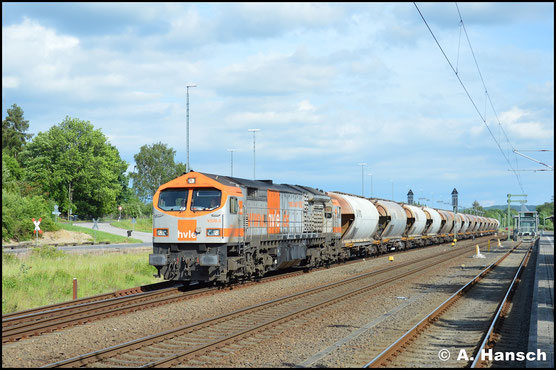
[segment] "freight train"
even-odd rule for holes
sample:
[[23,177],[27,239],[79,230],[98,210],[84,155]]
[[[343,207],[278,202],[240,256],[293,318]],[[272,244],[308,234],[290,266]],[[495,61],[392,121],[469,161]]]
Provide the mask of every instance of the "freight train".
[[380,199],[371,199],[339,192],[329,192],[301,185],[275,184],[270,180],[251,180],[191,171],[159,187],[153,197],[153,253],[149,255],[149,263],[159,271],[155,276],[174,281],[228,283],[259,278],[271,271],[293,267],[310,268],[329,265],[352,258],[377,255],[391,251],[447,242],[495,233],[499,226],[499,220]]

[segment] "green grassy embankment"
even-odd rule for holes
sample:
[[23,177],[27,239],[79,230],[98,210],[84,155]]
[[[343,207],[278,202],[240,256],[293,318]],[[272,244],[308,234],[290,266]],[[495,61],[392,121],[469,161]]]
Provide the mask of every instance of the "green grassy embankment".
[[137,218],[135,224],[131,224],[131,220],[127,219],[118,221],[116,220],[110,222],[110,225],[116,227],[128,230],[132,230],[144,232],[149,233],[153,233],[152,226],[152,218]]
[[162,281],[152,276],[157,270],[148,264],[148,251],[135,253],[124,251],[120,253],[108,253],[100,255],[86,254],[71,254],[57,250],[53,247],[46,246],[39,248],[35,248],[31,254],[23,257],[17,257],[12,254],[2,253],[2,314],[13,312],[56,303],[72,300],[73,296],[73,278],[77,278],[78,284],[78,298],[85,297]]
[[126,243],[142,243],[142,240],[133,238],[129,238],[96,230],[91,229],[65,223],[60,223],[60,222],[56,224],[64,230],[73,231],[84,233],[91,235],[92,239],[96,238],[96,243],[107,243],[111,244]]

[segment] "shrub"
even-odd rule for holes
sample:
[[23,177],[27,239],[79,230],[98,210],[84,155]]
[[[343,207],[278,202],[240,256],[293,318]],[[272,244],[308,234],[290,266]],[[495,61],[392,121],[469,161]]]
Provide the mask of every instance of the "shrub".
[[55,231],[59,229],[53,221],[52,216],[53,204],[45,199],[41,196],[22,196],[14,192],[12,192],[2,189],[2,240],[14,239],[19,241],[33,239],[35,226],[32,220],[42,218],[40,229],[44,231]]

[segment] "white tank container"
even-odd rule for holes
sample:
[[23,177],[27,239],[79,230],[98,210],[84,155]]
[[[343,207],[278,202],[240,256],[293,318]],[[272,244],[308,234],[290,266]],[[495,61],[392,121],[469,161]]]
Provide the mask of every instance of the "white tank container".
[[451,213],[453,213],[452,214],[454,218],[454,227],[451,232],[456,234],[459,233],[459,232],[462,227],[462,221],[460,217],[457,216],[459,215],[455,213],[450,211],[446,211]]
[[464,233],[467,228],[468,228],[469,224],[468,218],[464,216],[466,215],[458,212],[457,217],[459,218],[461,226],[459,230],[458,229],[458,233]]
[[440,214],[434,209],[427,207],[422,207],[423,211],[427,214],[428,214],[428,218],[432,218],[432,224],[430,225],[428,230],[426,230],[425,229],[426,235],[431,236],[437,235],[440,229],[441,225],[442,218]]
[[460,214],[465,220],[464,225],[460,231],[460,233],[466,233],[470,231],[471,223],[472,220],[471,219],[468,214]]
[[427,219],[425,212],[416,206],[403,204],[402,207],[410,212],[411,216],[415,221],[411,227],[408,231],[407,236],[412,237],[422,236],[426,225]]
[[403,208],[400,204],[394,202],[382,200],[374,199],[373,202],[377,209],[380,216],[384,216],[389,217],[389,221],[384,230],[382,234],[382,239],[397,239],[402,238],[404,232],[406,227],[407,221],[407,217],[405,212]]
[[471,230],[472,232],[476,232],[478,230],[479,226],[479,221],[478,217],[474,215],[470,215],[471,219],[472,219],[472,223],[473,227]]
[[486,231],[487,229],[487,219],[485,217],[481,216],[480,215],[481,222],[481,226],[480,231]]
[[453,228],[454,220],[454,215],[452,212],[443,210],[437,210],[438,212],[446,222],[444,224],[441,228],[439,232],[439,234],[449,234]]
[[330,192],[327,194],[340,203],[342,215],[342,225],[347,218],[353,219],[345,231],[342,238],[344,240],[371,240],[373,235],[377,231],[378,225],[379,215],[377,210],[373,203],[367,199],[349,195]]

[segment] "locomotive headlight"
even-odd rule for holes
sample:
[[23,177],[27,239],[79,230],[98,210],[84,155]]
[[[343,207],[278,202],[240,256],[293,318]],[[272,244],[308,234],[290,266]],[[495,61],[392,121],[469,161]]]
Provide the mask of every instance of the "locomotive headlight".
[[187,182],[190,184],[194,184],[196,183],[196,179],[194,178],[191,178],[187,179]]
[[220,236],[220,229],[207,229],[207,236]]
[[156,236],[165,237],[169,236],[168,235],[168,229],[156,229]]

